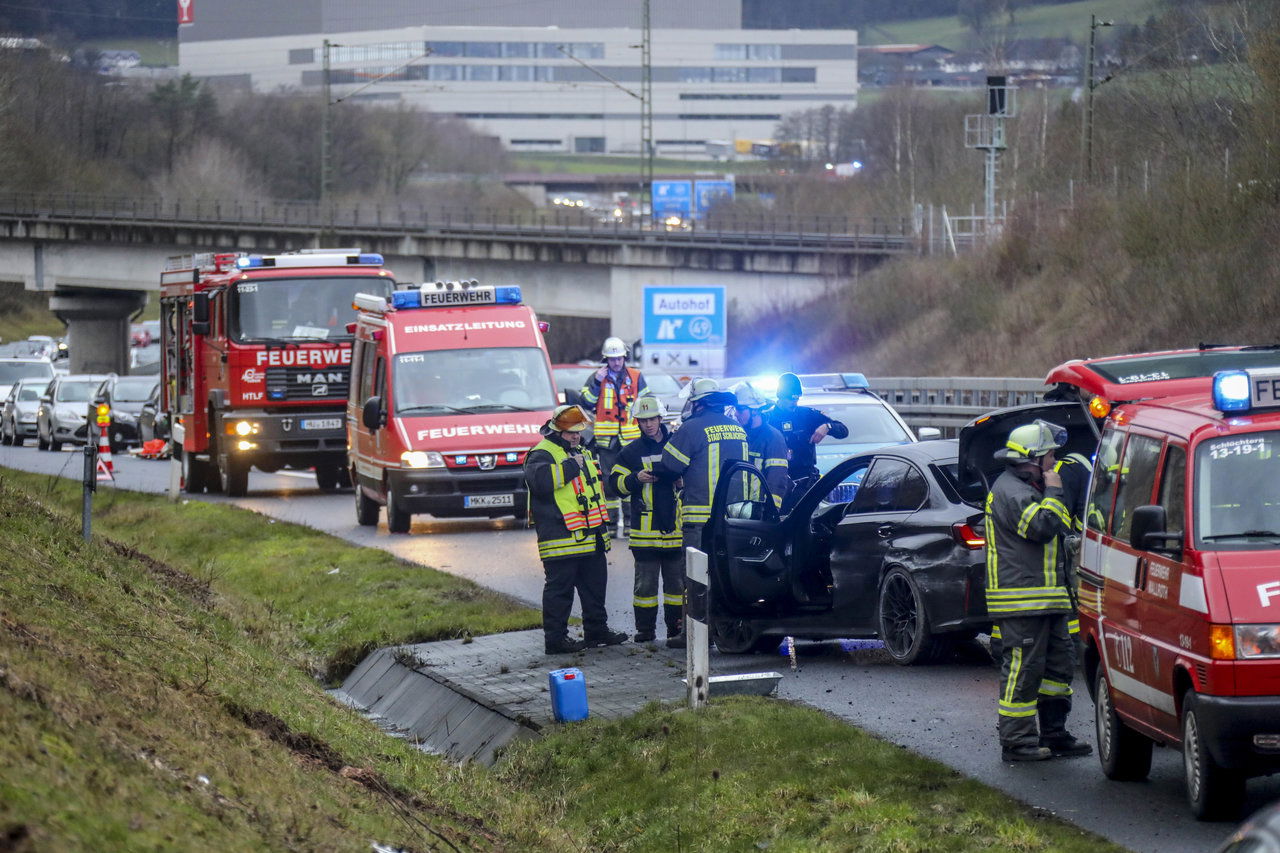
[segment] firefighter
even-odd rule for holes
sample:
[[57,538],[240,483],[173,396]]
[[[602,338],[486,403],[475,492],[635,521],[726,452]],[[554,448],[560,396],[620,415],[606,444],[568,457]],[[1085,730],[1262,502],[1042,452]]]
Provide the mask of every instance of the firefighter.
[[777,507],[781,507],[792,485],[788,470],[788,456],[786,442],[781,433],[765,421],[764,413],[769,401],[750,383],[743,381],[731,389],[736,398],[736,418],[747,434],[750,460],[761,472]]
[[1065,728],[1071,705],[1075,653],[1067,622],[1073,617],[1060,539],[1071,527],[1071,518],[1063,501],[1062,481],[1054,466],[1054,451],[1065,444],[1067,430],[1042,420],[1012,429],[1005,446],[995,454],[1007,464],[987,496],[985,509],[987,538],[987,609],[1000,631],[1002,660],[998,713],[998,732],[1004,761],[1030,761],[1090,754],[1092,747],[1075,739]]
[[[1078,564],[1080,545],[1084,527],[1085,509],[1092,470],[1092,461],[1081,453],[1071,453],[1056,461],[1054,468],[1062,481],[1063,501],[1070,518],[1070,527],[1064,538],[1064,558],[1067,571],[1067,585],[1072,597],[1073,610],[1078,611],[1076,569]],[[1069,632],[1079,641],[1079,621],[1074,611],[1069,621]],[[1077,644],[1077,658],[1082,648]]]
[[[607,573],[606,553],[610,546],[606,525],[607,515],[600,472],[593,454],[581,444],[583,432],[591,422],[588,415],[576,405],[559,405],[541,431],[545,437],[528,452],[523,472],[530,496],[530,512],[537,532],[538,548],[545,575],[542,607],[545,650],[547,654],[573,653],[589,646],[620,644],[628,635],[608,628],[605,604]],[[585,641],[570,640],[567,627],[576,588],[581,605]]]
[[659,580],[662,587],[662,606],[667,638],[681,634],[684,584],[684,565],[676,492],[682,482],[659,479],[652,470],[672,432],[663,422],[663,406],[656,397],[645,393],[632,404],[631,413],[640,429],[641,436],[623,448],[610,474],[615,490],[630,501],[630,514],[633,524],[628,541],[635,561],[633,603],[636,632],[633,640],[638,643],[651,642],[656,638]]
[[[626,366],[627,347],[619,337],[608,337],[602,345],[603,366],[590,375],[580,394],[583,402],[595,410],[594,443],[603,471],[611,471],[623,446],[636,439],[641,434],[630,412],[631,404],[646,390],[646,382],[640,370]],[[616,509],[621,512],[619,497],[610,481],[605,484],[611,512],[610,527],[614,526],[612,512]]]
[[[665,445],[655,469],[660,479],[682,479],[680,523],[682,545],[707,551],[703,544],[702,532],[710,517],[711,504],[723,465],[728,462],[748,459],[747,435],[739,423],[724,414],[725,408],[737,404],[732,392],[722,391],[714,379],[701,377],[690,382],[688,412],[684,422]],[[666,641],[669,648],[684,648],[686,643],[684,631]]]
[[795,484],[796,494],[801,493],[818,478],[815,446],[829,435],[837,440],[848,437],[848,428],[842,423],[826,416],[816,409],[797,405],[803,390],[799,379],[794,373],[784,373],[779,378],[776,404],[765,414],[769,424],[782,433],[789,451],[789,475]]

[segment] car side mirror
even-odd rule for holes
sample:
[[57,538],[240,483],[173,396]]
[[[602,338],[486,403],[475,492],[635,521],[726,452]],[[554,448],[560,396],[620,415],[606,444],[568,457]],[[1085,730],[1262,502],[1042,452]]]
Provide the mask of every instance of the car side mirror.
[[1134,508],[1130,530],[1130,545],[1136,549],[1181,553],[1182,532],[1170,532],[1166,530],[1167,523],[1165,507],[1157,505],[1147,505]]
[[367,429],[376,430],[385,425],[385,415],[383,409],[383,401],[381,397],[377,396],[372,396],[364,404],[362,411],[362,423]]
[[207,335],[210,331],[209,310],[209,297],[207,293],[195,293],[192,298],[192,330],[193,334]]
[[940,429],[933,427],[922,427],[917,430],[917,437],[919,441],[923,441],[938,440],[942,438],[942,434]]

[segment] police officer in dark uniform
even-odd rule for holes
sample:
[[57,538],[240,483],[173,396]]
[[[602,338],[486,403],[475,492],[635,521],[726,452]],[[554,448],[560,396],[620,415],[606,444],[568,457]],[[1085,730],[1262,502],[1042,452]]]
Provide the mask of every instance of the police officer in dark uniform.
[[815,409],[797,404],[803,390],[799,379],[794,373],[784,373],[779,378],[776,403],[766,414],[766,421],[783,435],[789,452],[789,474],[795,485],[791,495],[797,497],[818,478],[815,445],[828,435],[837,439],[846,438],[849,434],[847,426]]

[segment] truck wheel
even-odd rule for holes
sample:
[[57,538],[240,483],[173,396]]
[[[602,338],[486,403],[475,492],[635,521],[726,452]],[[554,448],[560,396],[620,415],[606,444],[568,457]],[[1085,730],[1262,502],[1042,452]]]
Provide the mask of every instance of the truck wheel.
[[411,519],[411,514],[401,508],[393,490],[388,488],[387,493],[386,506],[388,531],[395,534],[408,533],[410,529]]
[[1216,765],[1207,747],[1201,727],[1197,696],[1194,691],[1188,691],[1184,698],[1182,727],[1183,741],[1183,759],[1188,799],[1193,814],[1199,821],[1234,820],[1238,817],[1245,790],[1245,776],[1239,772]]
[[364,493],[363,488],[357,483],[354,490],[355,498],[356,519],[360,526],[376,526],[379,515],[379,504]]
[[222,491],[230,497],[243,497],[247,492],[249,465],[241,461],[228,457],[225,466],[219,466],[218,472]]
[[893,661],[901,666],[932,662],[938,659],[946,649],[946,641],[932,635],[924,607],[923,598],[916,583],[909,573],[901,568],[895,567],[889,571],[881,584],[877,612],[877,624],[879,636]]
[[1095,678],[1095,719],[1099,757],[1104,775],[1111,779],[1121,781],[1139,781],[1147,778],[1152,763],[1153,742],[1127,726],[1117,715],[1111,698],[1105,674],[1100,666]]

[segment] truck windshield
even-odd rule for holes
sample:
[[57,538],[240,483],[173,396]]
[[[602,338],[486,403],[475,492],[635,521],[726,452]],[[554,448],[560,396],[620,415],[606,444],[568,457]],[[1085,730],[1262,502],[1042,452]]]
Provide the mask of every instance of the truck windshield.
[[278,340],[351,339],[345,325],[356,320],[356,311],[351,307],[354,295],[363,292],[389,298],[392,282],[389,278],[324,276],[320,277],[254,280],[237,282],[230,301],[231,336],[238,341]]
[[1208,550],[1255,550],[1280,548],[1280,431],[1266,431],[1213,439],[1200,443],[1196,452],[1195,514],[1197,522],[1197,547]]
[[396,358],[393,385],[396,414],[416,416],[454,415],[460,412],[470,414],[483,412],[528,411],[554,408],[556,401],[543,350],[535,347],[521,348],[486,348],[432,351],[400,354]]
[[41,361],[13,361],[9,362],[0,362],[0,384],[11,385],[24,378],[52,378],[54,374],[53,367],[49,362]]

